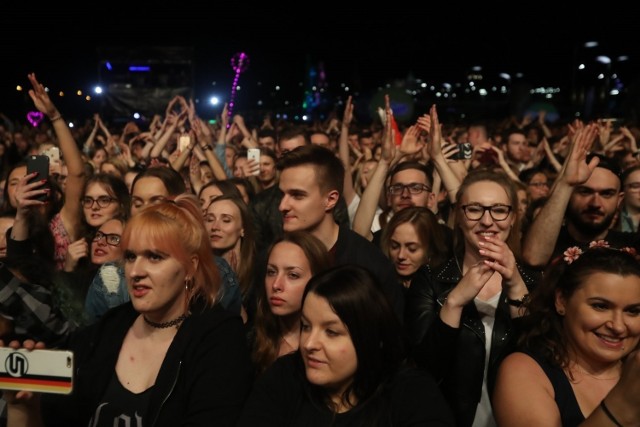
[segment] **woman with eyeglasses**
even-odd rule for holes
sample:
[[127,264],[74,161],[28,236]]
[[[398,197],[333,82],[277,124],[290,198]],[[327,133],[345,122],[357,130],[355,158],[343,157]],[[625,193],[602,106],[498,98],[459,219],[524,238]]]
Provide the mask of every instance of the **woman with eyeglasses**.
[[122,259],[123,252],[120,246],[121,237],[125,224],[122,218],[113,218],[102,224],[94,236],[91,245],[91,262],[100,266],[91,283],[85,300],[84,309],[87,322],[92,323],[99,319],[109,309],[126,302],[130,300],[127,290]]
[[69,304],[80,317],[78,321],[83,324],[88,320],[83,316],[85,300],[88,290],[100,267],[105,261],[98,262],[94,255],[93,240],[98,229],[114,218],[120,218],[123,222],[128,216],[130,205],[130,197],[126,185],[122,179],[110,174],[99,173],[89,178],[86,183],[81,200],[83,211],[82,237],[70,243],[65,254],[65,262],[60,275],[69,297]]
[[418,365],[429,370],[434,375],[456,416],[457,425],[463,427],[495,426],[489,398],[498,364],[511,350],[515,335],[514,320],[522,315],[520,306],[536,282],[536,274],[518,264],[520,219],[518,213],[518,200],[513,182],[503,173],[485,169],[477,169],[468,173],[458,190],[455,209],[454,256],[441,266],[432,270],[427,266],[421,268],[414,276],[406,298],[405,323],[414,346],[413,357]]

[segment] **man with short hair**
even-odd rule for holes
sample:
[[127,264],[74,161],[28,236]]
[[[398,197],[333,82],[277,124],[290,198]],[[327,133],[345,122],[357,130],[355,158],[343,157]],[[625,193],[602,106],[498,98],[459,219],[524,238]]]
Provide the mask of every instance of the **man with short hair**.
[[310,134],[310,140],[312,144],[318,145],[329,149],[331,148],[330,139],[329,135],[325,132],[320,130],[315,130],[317,131],[312,131]]
[[586,154],[596,135],[597,130],[594,125],[589,125],[577,131],[574,145],[547,201],[532,223],[523,240],[522,255],[525,262],[534,267],[543,268],[552,260],[563,253],[566,249],[573,246],[586,247],[593,241],[605,240],[613,247],[638,247],[638,238],[636,234],[616,231],[611,228],[623,196],[618,168],[608,159],[597,154]]
[[259,148],[265,148],[271,150],[276,151],[276,134],[274,130],[270,129],[260,129],[257,135]]
[[524,131],[514,128],[507,131],[504,135],[502,148],[505,153],[505,159],[507,163],[511,168],[516,176],[528,166],[531,159],[531,150]]
[[279,186],[283,194],[279,207],[283,220],[283,228],[285,232],[299,230],[308,231],[324,243],[335,265],[352,263],[369,269],[379,280],[401,321],[404,308],[403,294],[392,263],[379,248],[353,231],[348,226],[336,224],[333,212],[337,205],[341,195],[345,171],[341,162],[332,151],[316,145],[308,145],[292,151],[281,159],[278,165],[280,172]]
[[[250,205],[254,221],[254,225],[256,232],[256,245],[259,252],[263,252],[279,237],[283,234],[283,227],[282,216],[278,209],[282,195],[278,185],[274,185],[258,193],[252,200]],[[311,145],[308,135],[305,129],[301,127],[291,127],[281,132],[277,147],[280,158],[296,148]],[[338,207],[335,211],[336,220],[341,224],[349,224],[346,202],[342,196]]]

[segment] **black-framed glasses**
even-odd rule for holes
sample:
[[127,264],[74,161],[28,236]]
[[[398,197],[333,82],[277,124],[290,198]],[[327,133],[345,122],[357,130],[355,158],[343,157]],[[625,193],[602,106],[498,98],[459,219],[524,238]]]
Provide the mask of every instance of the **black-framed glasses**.
[[483,217],[486,211],[489,211],[491,218],[495,221],[502,221],[507,219],[512,210],[512,206],[509,205],[499,204],[489,206],[485,206],[477,204],[469,204],[461,206],[461,207],[467,219],[473,221],[478,221]]
[[388,187],[388,192],[393,195],[399,195],[403,194],[406,188],[409,192],[409,193],[414,195],[422,193],[423,191],[430,192],[432,191],[431,188],[426,185],[418,183],[413,183],[409,184],[395,184]]
[[98,242],[102,239],[104,238],[107,244],[113,246],[119,246],[120,240],[121,240],[121,236],[117,234],[107,234],[100,231],[97,231],[93,239],[93,241]]
[[100,208],[104,208],[110,205],[115,199],[111,197],[107,196],[101,196],[95,199],[87,196],[81,199],[81,202],[84,208],[89,208],[93,207],[94,203],[97,203]]

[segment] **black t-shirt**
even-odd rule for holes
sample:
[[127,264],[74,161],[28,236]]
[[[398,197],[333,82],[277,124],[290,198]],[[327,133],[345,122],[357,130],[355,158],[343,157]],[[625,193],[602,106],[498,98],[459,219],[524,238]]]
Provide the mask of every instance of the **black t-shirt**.
[[[387,391],[383,397],[365,402],[344,413],[334,414],[326,405],[311,398],[305,386],[306,379],[298,351],[288,355],[280,357],[257,381],[246,403],[237,427],[270,426],[278,427],[289,426],[324,427],[330,425],[334,427],[360,426],[371,410],[379,414],[380,426],[396,427],[421,425],[438,426],[454,426],[452,413],[434,380],[427,372],[407,367],[400,370],[387,387]],[[382,411],[376,411],[382,407],[386,408]]]
[[89,424],[90,426],[99,427],[111,427],[117,425],[121,425],[141,426],[146,424],[143,419],[143,415],[146,413],[149,400],[153,386],[140,393],[134,393],[124,388],[120,382],[115,371],[101,402],[97,407]]

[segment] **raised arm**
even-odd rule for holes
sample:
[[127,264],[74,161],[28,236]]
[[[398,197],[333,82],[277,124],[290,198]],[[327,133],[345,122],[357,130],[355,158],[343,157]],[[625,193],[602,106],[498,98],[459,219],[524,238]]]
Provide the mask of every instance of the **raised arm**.
[[348,130],[352,120],[354,107],[352,103],[352,98],[350,95],[347,100],[344,112],[339,139],[339,144],[338,148],[339,156],[345,170],[343,190],[343,195],[348,206],[353,200],[356,194],[353,184],[352,166],[350,161],[348,135]]
[[369,240],[374,239],[371,231],[371,227],[384,185],[385,180],[388,172],[396,160],[396,149],[393,131],[390,124],[391,111],[387,108],[387,119],[385,125],[385,133],[382,145],[382,155],[362,196],[354,217],[352,229]]
[[[217,180],[224,180],[228,178],[230,174],[224,155],[224,149],[225,145],[223,143],[222,147],[214,146],[214,138],[212,133],[207,124],[198,118],[196,118],[193,124],[193,128],[195,132],[197,143],[213,172],[214,176]],[[221,149],[222,155],[218,154]]]
[[572,142],[569,154],[554,184],[548,200],[534,220],[523,239],[522,252],[523,260],[530,265],[536,267],[544,267],[550,260],[563,222],[566,209],[575,186],[586,182],[599,162],[599,158],[595,157],[587,164],[586,160],[587,155],[592,146],[597,134],[598,129],[595,125],[591,124],[577,129]]
[[451,168],[446,157],[443,153],[442,148],[443,139],[436,107],[434,103],[430,109],[429,116],[423,116],[418,119],[418,126],[429,134],[431,139],[428,145],[428,153],[437,171],[448,194],[449,199],[451,203],[455,203],[457,191],[461,182],[457,175]]
[[187,111],[183,109],[179,114],[172,111],[170,111],[168,116],[166,116],[165,120],[166,126],[162,134],[158,139],[151,150],[150,155],[151,158],[155,158],[159,157],[167,144],[172,137],[174,132],[178,127],[184,123],[187,118]]
[[71,241],[77,240],[81,222],[82,213],[80,201],[84,189],[85,177],[85,169],[80,150],[67,125],[46,91],[43,85],[38,82],[34,73],[28,75],[32,88],[28,93],[37,109],[47,115],[52,123],[60,148],[62,156],[68,168],[68,174],[63,206],[60,213],[63,223]]

